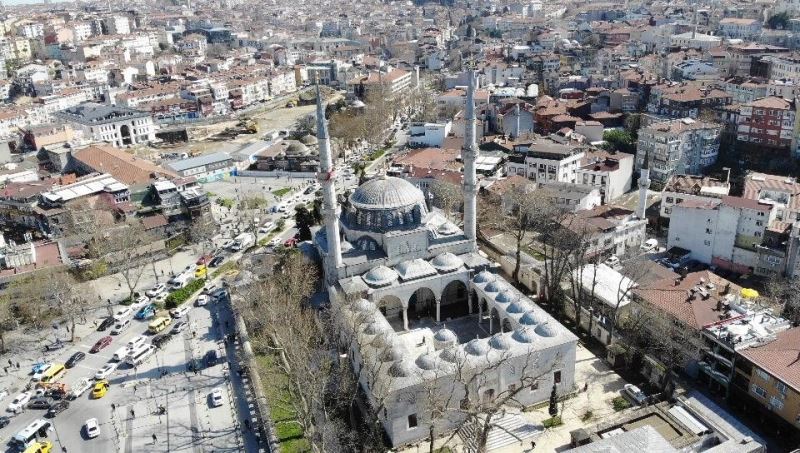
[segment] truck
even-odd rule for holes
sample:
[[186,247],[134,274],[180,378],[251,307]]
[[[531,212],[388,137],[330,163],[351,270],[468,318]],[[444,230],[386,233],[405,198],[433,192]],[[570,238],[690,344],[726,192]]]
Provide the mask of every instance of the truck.
[[247,249],[255,243],[255,239],[253,233],[242,233],[235,238],[231,246],[231,250],[235,252],[238,251]]

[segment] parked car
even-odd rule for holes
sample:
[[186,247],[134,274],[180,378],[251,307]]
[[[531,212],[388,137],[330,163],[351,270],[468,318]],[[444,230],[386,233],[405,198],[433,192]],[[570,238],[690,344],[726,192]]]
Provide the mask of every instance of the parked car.
[[6,410],[13,413],[18,413],[22,411],[30,400],[32,396],[31,392],[26,391],[18,395],[9,405]]
[[209,293],[210,298],[214,301],[218,302],[227,298],[227,291],[223,288],[218,288]]
[[204,356],[205,367],[210,367],[216,365],[219,357],[218,354],[217,350],[208,350]]
[[222,393],[220,389],[215,389],[211,392],[210,397],[211,407],[218,407],[222,405],[223,403],[223,398]]
[[97,329],[97,331],[104,331],[110,327],[111,327],[116,323],[116,319],[112,316],[111,317],[105,318],[99,325]]
[[298,239],[297,239],[293,237],[286,240],[283,245],[286,247],[292,247],[290,248],[296,247],[298,243]]
[[153,346],[159,348],[164,344],[169,341],[172,337],[172,335],[168,333],[164,334],[161,334],[156,336],[152,338],[151,342]]
[[92,382],[89,378],[84,378],[75,385],[74,385],[70,396],[72,399],[76,399],[83,395],[84,393],[92,387]]
[[181,332],[185,330],[188,326],[188,322],[184,321],[179,321],[174,325],[171,331],[173,335]]
[[30,409],[35,409],[46,410],[50,408],[51,404],[50,400],[43,398],[37,398],[30,401],[27,406]]
[[147,338],[143,335],[139,335],[135,337],[134,337],[126,343],[126,348],[129,350],[133,350],[137,348],[146,343]]
[[134,310],[130,307],[121,307],[114,315],[115,320],[118,321],[127,318],[131,316]]
[[91,439],[99,436],[99,426],[98,422],[96,418],[91,418],[85,421],[84,427],[87,437]]
[[174,308],[170,311],[170,315],[174,318],[177,319],[182,317],[185,315],[189,312],[189,307],[184,305],[179,307]]
[[53,362],[48,362],[41,365],[42,366],[35,367],[36,369],[32,377],[33,382],[34,381],[40,381],[44,374],[49,368],[53,366]]
[[82,361],[85,357],[85,353],[79,351],[79,352],[74,353],[65,363],[65,367],[68,368],[73,368],[78,362]]
[[102,398],[107,392],[109,388],[109,382],[104,379],[95,383],[95,384],[92,390],[92,398],[97,399]]
[[164,303],[169,294],[168,292],[164,292],[154,297],[152,300],[155,303]]
[[205,255],[203,256],[202,256],[197,260],[195,264],[199,266],[208,264],[211,260],[212,259],[211,255]]
[[65,410],[69,407],[69,401],[65,400],[61,400],[51,405],[47,412],[45,416],[49,418],[53,418],[54,417]]
[[155,304],[151,303],[141,308],[134,316],[135,319],[140,320],[145,320],[155,316],[156,308]]
[[122,319],[117,322],[112,329],[111,332],[112,335],[118,335],[122,333],[130,326],[131,322],[132,321],[128,318],[124,319]]
[[195,304],[197,306],[204,306],[208,304],[210,297],[206,294],[202,294],[197,297]]
[[632,384],[624,384],[624,391],[636,404],[641,405],[645,403],[648,397],[636,386]]
[[92,353],[96,353],[108,346],[112,343],[113,339],[111,336],[105,336],[98,340],[92,347],[89,352]]
[[5,427],[10,424],[11,420],[11,418],[7,416],[0,416],[0,429],[4,428]]
[[649,252],[657,249],[658,247],[658,243],[657,239],[652,238],[647,240],[640,246],[640,249],[644,252]]
[[146,290],[146,295],[152,298],[157,296],[160,294],[164,293],[167,289],[166,284],[162,283],[159,283],[151,289],[147,291]]
[[149,303],[150,299],[148,296],[144,295],[139,295],[137,292],[134,297],[134,301],[130,306],[130,307],[132,311],[148,303]]
[[214,258],[209,262],[208,266],[212,268],[218,267],[224,260],[224,256],[218,256]]
[[119,364],[117,363],[108,363],[95,373],[94,378],[99,381],[107,379],[110,374],[114,372],[117,368]]
[[117,361],[123,361],[127,356],[130,351],[129,347],[124,346],[117,349],[112,356],[112,360]]

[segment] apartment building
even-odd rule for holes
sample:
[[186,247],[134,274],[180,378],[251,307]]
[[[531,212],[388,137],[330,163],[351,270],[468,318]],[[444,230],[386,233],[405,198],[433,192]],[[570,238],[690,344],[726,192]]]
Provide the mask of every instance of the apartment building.
[[762,204],[772,205],[776,211],[776,220],[791,223],[800,220],[800,185],[795,178],[754,172],[750,172],[745,176],[743,197],[748,199],[755,200]]
[[796,113],[794,100],[771,96],[740,105],[737,121],[737,141],[776,149],[789,151],[793,143]]
[[674,174],[700,174],[707,168],[715,163],[718,157],[722,127],[720,124],[694,120],[689,118],[674,120],[658,121],[640,129],[638,135],[638,144],[636,158],[636,168],[641,169],[646,159],[651,179],[655,184],[664,185]]
[[630,190],[632,185],[634,159],[633,155],[619,152],[613,153],[599,149],[591,149],[586,151],[579,167],[576,171],[576,183],[599,188],[603,204],[609,204]]
[[686,201],[703,203],[721,199],[729,195],[730,187],[729,182],[706,176],[682,175],[673,175],[668,180],[662,190],[660,209],[660,217],[669,219],[674,206],[682,203]]
[[576,183],[578,170],[585,154],[583,149],[569,144],[562,144],[549,141],[541,140],[530,142],[516,143],[513,149],[515,153],[510,156],[505,168],[507,176],[520,175],[539,183],[558,182]]
[[418,74],[415,78],[415,73],[396,68],[385,71],[371,71],[365,76],[359,77],[348,82],[348,91],[361,99],[369,96],[371,92],[375,92],[378,88],[383,87],[391,94],[394,95],[401,93],[414,87],[418,81]]
[[78,106],[56,113],[55,116],[69,123],[74,129],[82,132],[84,137],[110,143],[116,147],[120,147],[153,141],[155,140],[155,128],[152,118],[148,113],[136,110],[92,103],[85,103]]
[[730,38],[741,39],[751,39],[759,35],[762,29],[761,21],[758,19],[729,17],[720,20],[719,25],[719,29],[720,35]]

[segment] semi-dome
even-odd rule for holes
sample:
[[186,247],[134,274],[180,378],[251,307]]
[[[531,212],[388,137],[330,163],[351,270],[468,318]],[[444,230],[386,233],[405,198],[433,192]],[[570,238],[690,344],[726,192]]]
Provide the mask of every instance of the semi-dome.
[[391,376],[396,377],[409,377],[414,373],[413,368],[409,362],[401,360],[393,363],[389,369],[388,372]]
[[501,334],[496,334],[489,340],[489,344],[492,348],[500,350],[507,350],[511,348],[511,343],[507,335]]
[[423,193],[416,187],[407,181],[396,177],[381,176],[364,183],[356,189],[350,197],[350,202],[345,218],[347,225],[355,229],[379,232],[396,229],[414,228],[420,226],[423,218],[428,214]]
[[556,329],[549,323],[545,323],[538,325],[535,329],[535,333],[543,337],[553,337],[557,335]]
[[506,309],[507,313],[516,314],[525,313],[529,308],[526,304],[521,301],[517,301],[510,304]]
[[434,338],[436,341],[443,342],[453,342],[457,341],[457,335],[451,330],[446,328],[442,328],[435,333]]
[[519,322],[524,325],[533,326],[541,324],[547,321],[547,318],[538,312],[534,311],[529,311],[520,318]]
[[380,265],[373,268],[365,274],[364,274],[362,278],[368,285],[377,287],[390,285],[392,283],[398,278],[397,272],[383,265]]
[[478,339],[474,339],[467,343],[465,350],[470,354],[476,356],[486,355],[490,349],[489,345],[485,342]]
[[532,343],[535,341],[536,335],[534,332],[533,328],[527,327],[523,327],[518,329],[512,334],[512,338],[516,341],[523,343]]
[[419,203],[424,204],[424,196],[420,189],[403,179],[395,177],[380,176],[365,183],[358,187],[352,194],[350,198],[351,203],[357,208],[376,209],[391,209],[410,206]]
[[486,292],[497,293],[498,293],[506,289],[506,285],[500,282],[496,281],[490,281],[492,282],[488,283],[484,289]]
[[453,235],[459,232],[459,228],[449,222],[446,222],[438,227],[437,232],[441,235],[448,236]]
[[509,290],[504,290],[495,297],[495,301],[502,303],[510,303],[518,300],[519,296],[513,292]]
[[479,284],[491,282],[495,281],[496,277],[492,274],[487,271],[482,271],[476,275],[473,279],[474,282]]
[[437,368],[438,359],[436,355],[432,353],[428,353],[419,356],[416,360],[415,363],[420,369],[429,371]]
[[300,138],[300,142],[301,142],[305,145],[309,146],[318,144],[318,138],[311,134],[308,134]]
[[463,265],[463,261],[451,252],[445,252],[438,255],[430,262],[432,266],[441,272],[451,272],[459,268]]

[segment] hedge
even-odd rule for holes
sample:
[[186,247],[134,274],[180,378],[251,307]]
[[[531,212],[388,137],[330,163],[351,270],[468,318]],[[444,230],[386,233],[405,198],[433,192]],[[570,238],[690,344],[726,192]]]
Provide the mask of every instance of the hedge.
[[192,295],[203,287],[205,283],[205,279],[197,279],[190,282],[184,287],[169,294],[165,300],[165,308],[170,309],[174,308],[188,300]]
[[542,424],[544,428],[551,428],[559,426],[563,424],[561,417],[561,416],[556,415],[556,416],[543,420]]
[[612,401],[612,404],[615,411],[620,411],[629,408],[631,405],[629,401],[625,398],[621,396],[617,396],[619,397],[615,397]]

